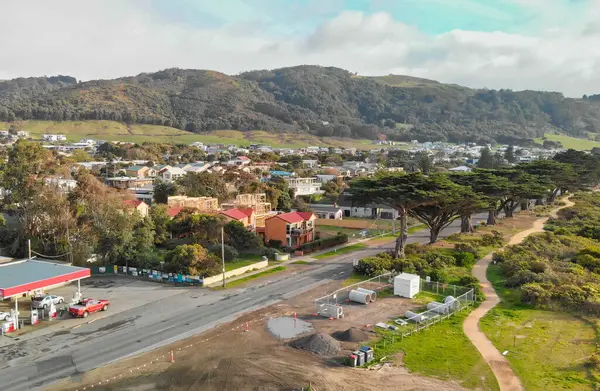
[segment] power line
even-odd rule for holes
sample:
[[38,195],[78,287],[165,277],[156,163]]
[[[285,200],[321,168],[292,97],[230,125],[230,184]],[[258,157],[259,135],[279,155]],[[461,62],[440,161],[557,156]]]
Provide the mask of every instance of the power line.
[[34,254],[44,258],[58,258],[66,256],[71,254],[71,252],[68,252],[64,254],[51,256],[52,255],[46,255],[38,253],[32,250],[31,252]]

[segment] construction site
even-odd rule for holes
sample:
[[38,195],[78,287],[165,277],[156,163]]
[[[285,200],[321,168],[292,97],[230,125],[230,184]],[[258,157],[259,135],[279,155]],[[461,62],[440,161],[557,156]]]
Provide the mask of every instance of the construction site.
[[271,203],[267,202],[267,197],[265,193],[259,193],[255,194],[238,194],[233,202],[225,203],[221,204],[221,210],[238,209],[253,209],[256,218],[255,228],[265,227],[265,220],[272,216],[276,215],[276,212],[272,211]]
[[[451,316],[450,311],[429,312],[427,304],[434,299],[443,300],[443,295],[435,294],[435,286],[425,281],[419,284],[413,299],[394,294],[394,279],[386,276],[343,288],[340,281],[332,281],[295,297],[247,314],[205,333],[135,357],[82,374],[54,386],[51,390],[80,390],[92,384],[95,390],[306,390],[382,390],[466,390],[459,383],[410,374],[403,366],[402,357],[378,357],[377,350],[385,336],[403,329],[401,323],[405,321],[406,331],[413,333],[428,326],[425,316],[443,322],[443,316]],[[439,284],[436,288],[446,294],[454,290],[451,286]],[[421,288],[429,289],[424,300],[417,292]],[[324,308],[341,308],[335,315],[331,312],[323,313]],[[397,332],[395,338],[412,338],[408,333]],[[363,356],[364,361],[352,362],[351,358],[357,354]],[[470,304],[465,302],[463,307],[447,305],[459,312]],[[366,293],[356,297],[353,293],[362,290]]]

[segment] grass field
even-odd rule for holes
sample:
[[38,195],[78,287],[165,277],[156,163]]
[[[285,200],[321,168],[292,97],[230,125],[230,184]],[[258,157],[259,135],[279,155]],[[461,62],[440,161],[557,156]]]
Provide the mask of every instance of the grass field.
[[[552,141],[560,141],[564,148],[568,149],[583,150],[590,150],[595,147],[600,147],[600,142],[598,142],[581,138],[577,138],[564,135],[554,134],[545,134],[546,139]],[[543,143],[543,139],[539,138],[534,141],[541,143]]]
[[[108,141],[147,142],[168,142],[188,144],[194,142],[233,144],[243,146],[255,143],[260,144],[267,144],[274,147],[283,147],[296,148],[308,146],[340,147],[344,148],[373,149],[382,148],[369,140],[358,139],[321,138],[312,135],[296,133],[272,133],[258,130],[245,132],[233,130],[219,130],[208,133],[197,134],[169,127],[154,125],[129,125],[113,121],[97,120],[99,121],[67,121],[63,122],[43,121],[23,121],[23,130],[29,131],[32,138],[39,139],[44,133],[64,134],[69,141],[78,141],[82,138],[91,138]],[[8,129],[11,124],[0,121],[0,129]]]
[[488,268],[488,278],[493,284],[498,294],[504,300],[486,315],[480,323],[481,329],[501,352],[508,350],[507,358],[527,390],[596,390],[598,386],[589,370],[585,365],[586,359],[594,352],[597,339],[595,327],[585,320],[563,312],[539,310],[519,303],[519,291],[504,286],[504,279],[498,266],[493,265]]
[[[265,270],[265,271],[254,274],[235,280],[226,283],[226,287],[229,288],[234,287],[255,279],[283,271],[287,269],[285,266],[278,266],[271,269]],[[214,287],[211,289],[217,289],[215,290],[224,289],[221,287]]]
[[313,258],[318,259],[322,259],[346,254],[359,250],[360,250],[366,247],[366,245],[362,243],[358,243],[356,244],[350,245],[336,250],[332,250],[319,255],[314,256]]
[[[462,328],[462,324],[467,314],[467,312],[458,314],[431,327],[403,339],[397,338],[392,342],[390,338],[392,334],[384,332],[387,336],[385,346],[379,341],[375,349],[376,360],[385,357],[392,358],[397,356],[398,352],[404,352],[403,360],[405,367],[412,372],[443,379],[454,380],[465,388],[483,390],[499,390],[498,384],[491,370],[479,353],[464,334]],[[424,302],[432,301],[430,296],[424,297]]]

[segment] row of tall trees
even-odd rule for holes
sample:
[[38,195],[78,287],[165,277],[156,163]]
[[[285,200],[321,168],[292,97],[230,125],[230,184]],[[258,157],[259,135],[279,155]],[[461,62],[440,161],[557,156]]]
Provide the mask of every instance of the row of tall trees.
[[351,182],[349,192],[353,198],[366,204],[374,201],[386,205],[397,210],[400,217],[400,234],[397,239],[394,253],[394,257],[403,257],[407,238],[407,218],[411,216],[426,224],[430,231],[430,243],[437,241],[440,232],[457,219],[461,218],[461,232],[472,231],[471,216],[475,213],[488,212],[488,225],[496,224],[496,218],[500,212],[509,219],[520,206],[522,210],[527,210],[536,202],[553,202],[560,193],[591,187],[600,182],[600,158],[583,152],[570,150],[558,154],[551,160],[541,160],[511,167],[495,169],[479,169],[466,173],[435,173],[427,175],[421,172],[411,173],[382,173],[370,178],[362,178]]

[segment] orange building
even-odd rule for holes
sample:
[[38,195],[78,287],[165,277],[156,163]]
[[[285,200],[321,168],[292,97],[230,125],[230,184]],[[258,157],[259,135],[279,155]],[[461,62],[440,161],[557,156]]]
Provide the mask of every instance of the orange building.
[[270,240],[281,241],[282,245],[287,247],[296,248],[305,243],[312,242],[314,239],[316,216],[311,212],[291,212],[289,213],[279,214],[265,220],[264,235],[264,239],[267,244]]
[[256,215],[253,209],[249,208],[233,208],[235,209],[230,209],[220,212],[228,221],[237,221],[243,224],[247,229],[254,230],[256,226]]

